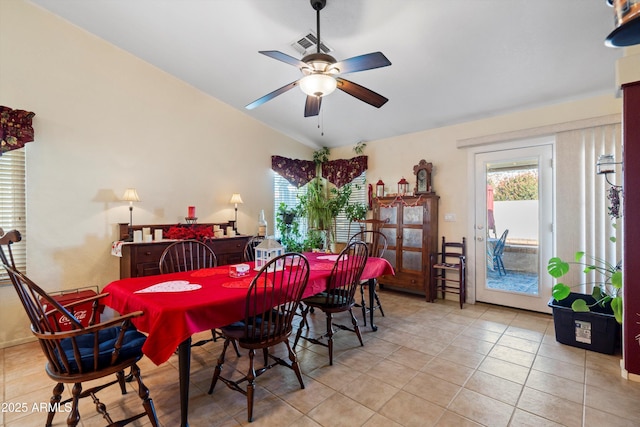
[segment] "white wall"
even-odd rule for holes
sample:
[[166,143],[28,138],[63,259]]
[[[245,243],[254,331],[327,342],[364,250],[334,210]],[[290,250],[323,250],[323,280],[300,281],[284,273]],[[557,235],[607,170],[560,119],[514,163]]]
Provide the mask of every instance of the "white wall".
[[[245,204],[239,206],[239,230],[245,233],[254,233],[260,209],[264,209],[268,217],[273,217],[271,158],[273,154],[310,159],[312,150],[125,52],[24,1],[2,1],[0,8],[0,105],[34,111],[35,141],[27,144],[27,204],[28,274],[48,291],[91,285],[103,286],[119,277],[118,259],[110,255],[110,243],[117,238],[116,223],[129,221],[128,206],[118,200],[127,187],[135,187],[142,201],[134,206],[134,223],[175,223],[185,218],[189,204],[196,206],[199,222],[233,220],[233,206],[228,203],[232,193],[239,192]],[[0,288],[0,347],[19,342],[30,335],[14,290],[7,286]]]
[[[499,116],[395,137],[382,140],[368,142],[364,152],[369,158],[368,181],[375,185],[378,179],[385,181],[387,192],[397,192],[397,182],[404,176],[410,183],[410,190],[416,185],[412,167],[422,159],[433,163],[433,189],[440,196],[439,211],[439,235],[452,240],[460,240],[464,236],[468,237],[469,209],[473,208],[468,197],[468,189],[467,150],[456,148],[457,142],[462,140],[529,129],[589,118],[621,113],[622,109],[621,99],[615,98],[613,89],[611,94],[573,101],[548,107],[515,112]],[[331,158],[349,158],[355,155],[350,146],[332,150]],[[447,212],[455,215],[455,222],[444,222],[444,216]],[[462,97],[458,102],[465,102]]]
[[[196,205],[200,222],[232,219],[233,207],[227,203],[232,192],[240,192],[245,202],[239,209],[240,232],[253,232],[261,207],[272,218],[272,184],[270,178],[270,156],[276,154],[296,158],[311,158],[311,150],[276,132],[132,56],[21,0],[0,2],[0,104],[36,112],[34,123],[37,140],[27,145],[28,177],[28,267],[30,276],[50,290],[94,284],[102,287],[118,277],[118,260],[109,255],[110,242],[115,238],[115,223],[128,221],[127,205],[116,200],[128,186],[136,187],[142,200],[134,209],[134,223],[176,222],[184,216],[188,205]],[[367,143],[365,154],[369,156],[369,183],[382,178],[392,193],[403,176],[414,185],[413,166],[423,159],[433,163],[433,188],[440,196],[440,234],[456,240],[466,235],[469,207],[466,151],[455,147],[459,140],[621,112],[621,101],[614,98],[612,94],[419,132]],[[12,288],[0,288],[0,347],[19,342],[30,335]],[[331,158],[349,158],[354,156],[351,146],[332,150]],[[444,213],[456,214],[456,222],[443,222]]]

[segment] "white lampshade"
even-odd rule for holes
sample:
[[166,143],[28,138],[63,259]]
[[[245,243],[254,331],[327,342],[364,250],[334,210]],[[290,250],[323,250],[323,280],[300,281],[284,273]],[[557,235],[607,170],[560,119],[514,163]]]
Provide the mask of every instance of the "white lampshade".
[[127,188],[122,198],[123,201],[128,201],[129,203],[130,219],[129,225],[131,228],[133,224],[132,220],[133,202],[140,202],[140,199],[135,188]]
[[141,200],[140,199],[135,188],[127,188],[122,198],[123,201],[135,202],[139,202]]
[[337,82],[335,78],[325,74],[315,73],[316,74],[311,74],[304,77],[299,81],[299,86],[304,93],[310,96],[318,96],[320,97],[325,96],[333,92],[337,86]]
[[243,202],[239,193],[233,193],[229,203],[234,204],[242,204]]

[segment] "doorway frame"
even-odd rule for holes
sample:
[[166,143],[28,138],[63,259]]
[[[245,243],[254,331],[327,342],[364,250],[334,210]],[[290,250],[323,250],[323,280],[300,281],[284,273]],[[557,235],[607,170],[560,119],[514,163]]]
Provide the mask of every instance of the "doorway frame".
[[[556,137],[555,133],[550,133],[545,135],[511,140],[492,143],[487,143],[465,147],[467,150],[467,198],[472,202],[467,205],[467,234],[470,242],[475,246],[476,224],[476,167],[475,163],[477,154],[486,152],[516,149],[546,145],[551,145],[552,155],[552,161],[555,161],[556,155]],[[476,304],[476,294],[476,250],[467,252],[467,303]],[[556,235],[554,226],[556,214],[556,171],[554,165],[552,165],[551,178],[553,193],[551,197],[551,201],[552,205],[551,210],[551,240],[552,250],[555,250]]]

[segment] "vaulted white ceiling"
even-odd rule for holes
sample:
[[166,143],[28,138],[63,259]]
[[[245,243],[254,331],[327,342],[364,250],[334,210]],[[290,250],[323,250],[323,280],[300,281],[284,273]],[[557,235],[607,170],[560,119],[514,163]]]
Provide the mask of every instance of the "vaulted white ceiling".
[[389,98],[389,103],[377,109],[339,90],[324,98],[319,117],[303,118],[305,95],[295,88],[251,111],[244,108],[250,102],[302,76],[296,67],[259,54],[258,50],[277,50],[297,58],[303,57],[290,45],[310,30],[316,30],[316,14],[307,0],[30,0],[76,25],[152,64],[237,109],[307,145],[332,147],[349,145],[492,116],[508,112],[615,92],[614,65],[622,50],[604,47],[604,39],[613,29],[613,10],[602,0],[329,0],[321,15],[321,38],[334,50],[331,54],[338,60],[376,51],[384,52],[392,66],[345,75],[349,79]]

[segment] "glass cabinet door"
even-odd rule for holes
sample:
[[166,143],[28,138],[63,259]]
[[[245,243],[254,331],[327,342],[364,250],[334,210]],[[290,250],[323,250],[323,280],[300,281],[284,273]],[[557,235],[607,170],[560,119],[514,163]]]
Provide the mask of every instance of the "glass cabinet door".
[[379,230],[385,235],[387,242],[387,249],[384,254],[384,258],[396,269],[397,268],[396,257],[397,252],[396,248],[397,240],[397,231],[398,207],[396,206],[385,207],[381,206],[379,209],[379,220],[388,220],[388,225],[392,225],[392,227],[384,227]]
[[402,227],[402,269],[420,272],[423,270],[423,236],[424,208],[421,204],[417,206],[402,206],[402,216],[403,220]]

